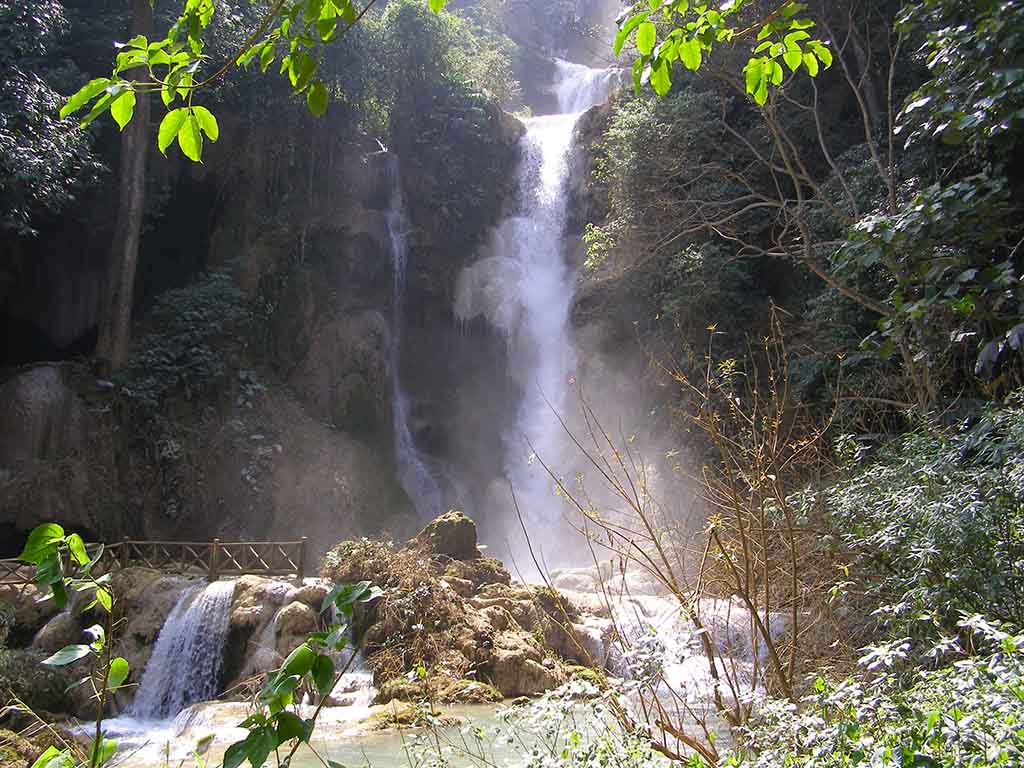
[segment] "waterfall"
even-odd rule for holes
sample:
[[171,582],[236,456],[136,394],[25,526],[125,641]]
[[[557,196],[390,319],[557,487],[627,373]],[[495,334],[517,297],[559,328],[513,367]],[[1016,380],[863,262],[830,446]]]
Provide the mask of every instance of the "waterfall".
[[354,658],[349,669],[339,680],[332,691],[331,696],[338,705],[365,708],[372,706],[378,692],[373,683],[373,673],[370,669],[361,651],[350,649],[343,652],[341,659],[336,662],[337,667],[343,666],[354,653]]
[[522,159],[518,175],[520,210],[497,227],[490,246],[492,254],[461,271],[456,286],[454,312],[462,323],[481,315],[508,335],[510,373],[523,392],[513,428],[505,435],[506,473],[515,488],[524,512],[537,524],[552,522],[558,514],[551,481],[542,467],[530,459],[532,453],[557,466],[567,441],[553,410],[561,415],[569,404],[569,388],[576,361],[568,324],[575,282],[563,241],[567,216],[567,186],[574,129],[583,111],[604,101],[618,79],[617,71],[596,69],[556,59],[554,91],[561,113],[528,119],[521,143]]
[[132,710],[134,716],[145,719],[161,719],[173,717],[186,707],[197,702],[213,699],[217,695],[234,589],[234,581],[217,581],[204,586],[196,585],[185,590],[162,626],[153,652],[146,666]]
[[402,387],[400,373],[402,327],[407,263],[409,222],[405,210],[397,162],[390,165],[392,190],[387,219],[387,225],[391,245],[393,272],[392,303],[392,335],[389,364],[391,369],[393,438],[396,466],[399,483],[412,502],[420,519],[426,522],[441,513],[440,491],[436,481],[426,466],[416,446],[409,423],[410,416],[408,399]]

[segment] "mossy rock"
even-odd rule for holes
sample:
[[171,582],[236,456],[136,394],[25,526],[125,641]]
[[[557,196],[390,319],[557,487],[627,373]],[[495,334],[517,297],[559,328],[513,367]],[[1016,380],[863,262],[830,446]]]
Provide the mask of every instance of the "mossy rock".
[[10,730],[0,729],[0,768],[12,768],[31,765],[43,750],[27,739]]
[[570,678],[579,679],[592,684],[601,690],[606,690],[609,686],[608,680],[606,676],[602,671],[588,667],[576,665],[568,665],[566,668]]
[[422,682],[410,680],[403,677],[398,677],[386,681],[378,687],[378,692],[375,702],[379,704],[386,704],[393,701],[408,702],[414,702],[426,698],[426,691]]
[[492,685],[478,681],[468,679],[453,680],[452,682],[442,687],[437,697],[440,701],[452,703],[467,703],[472,704],[495,703],[501,702],[504,698],[500,691]]
[[370,730],[378,731],[399,728],[407,728],[420,727],[426,725],[426,719],[429,714],[432,725],[445,727],[459,724],[459,719],[443,715],[437,711],[430,712],[423,706],[394,701],[390,706],[372,715],[364,721]]
[[83,673],[80,669],[74,668],[45,666],[41,663],[47,654],[32,650],[16,650],[0,649],[0,692],[5,696],[13,695],[19,698],[34,711],[41,712],[73,714],[69,710],[73,700],[65,692],[76,677],[80,677]]

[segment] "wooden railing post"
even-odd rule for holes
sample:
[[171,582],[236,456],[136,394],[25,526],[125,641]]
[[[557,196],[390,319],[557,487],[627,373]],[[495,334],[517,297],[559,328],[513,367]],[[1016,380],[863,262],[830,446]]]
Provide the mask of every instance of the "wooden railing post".
[[304,579],[306,558],[307,545],[308,537],[302,536],[300,543],[300,548],[298,562],[298,579],[300,582]]
[[119,552],[118,559],[119,565],[122,570],[127,568],[130,560],[129,547],[128,543],[130,537],[124,536],[121,543],[121,551]]
[[220,544],[220,538],[215,538],[212,540],[208,577],[211,582],[217,581],[219,577],[218,570],[218,559]]

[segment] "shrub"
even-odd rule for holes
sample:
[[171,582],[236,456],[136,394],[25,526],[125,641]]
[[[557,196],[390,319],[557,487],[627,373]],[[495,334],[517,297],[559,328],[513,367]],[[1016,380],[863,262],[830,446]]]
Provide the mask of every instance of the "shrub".
[[[987,655],[961,658],[952,666],[939,671],[917,671],[908,685],[904,675],[888,671],[880,677],[863,681],[850,678],[832,687],[819,678],[815,695],[806,700],[802,709],[789,702],[774,702],[761,709],[760,722],[746,733],[744,753],[732,756],[726,764],[762,768],[814,766],[895,765],[940,768],[1020,765],[1024,755],[1024,705],[1020,685],[1024,669],[1024,635],[1012,636],[977,616],[960,623],[973,631],[973,641],[999,649]],[[882,670],[910,651],[908,642],[875,649],[864,660]]]
[[878,458],[847,482],[837,484],[824,493],[832,530],[841,532],[841,541],[853,559],[853,586],[863,589],[869,602],[878,606],[877,613],[896,635],[919,635],[953,631],[961,612],[981,613],[1024,627],[1024,418],[1019,398],[1013,406],[988,410],[979,421],[952,433],[925,426],[882,449]]

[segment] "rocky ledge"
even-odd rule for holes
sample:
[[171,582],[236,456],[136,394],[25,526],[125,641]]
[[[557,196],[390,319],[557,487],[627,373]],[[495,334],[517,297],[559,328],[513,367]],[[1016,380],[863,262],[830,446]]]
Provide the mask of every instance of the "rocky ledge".
[[[582,611],[576,604],[554,589],[514,583],[500,561],[486,556],[478,549],[475,523],[460,511],[441,515],[404,545],[366,539],[343,542],[326,554],[321,571],[330,582],[369,581],[385,589],[385,595],[357,627],[362,647],[379,692],[378,703],[394,699],[413,699],[428,695],[437,701],[474,701],[534,695],[561,685],[580,667],[604,667],[613,623]],[[426,678],[408,674],[421,666]]]
[[[235,579],[218,689],[225,699],[244,700],[258,684],[262,673],[275,669],[293,648],[322,624],[321,604],[332,583],[368,581],[384,589],[384,596],[356,616],[356,638],[373,680],[379,705],[395,700],[479,703],[537,694],[558,686],[585,668],[605,668],[614,624],[580,607],[584,601],[547,587],[513,583],[502,562],[484,555],[478,546],[475,523],[461,512],[450,512],[437,518],[405,544],[367,539],[345,541],[332,548],[323,560],[321,577],[298,582],[252,576]],[[13,606],[13,624],[0,669],[0,686],[34,694],[47,690],[54,694],[36,702],[41,710],[87,717],[92,713],[84,685],[65,695],[65,680],[38,662],[66,644],[81,642],[83,630],[102,617],[78,610],[84,601],[58,612],[38,587],[30,586],[0,591],[0,601]],[[163,623],[188,586],[200,578],[131,568],[113,574],[119,622],[115,650],[129,661],[132,683],[140,683]],[[133,686],[119,694],[114,709],[125,712],[131,705]],[[351,697],[340,694],[328,704],[348,704]]]

